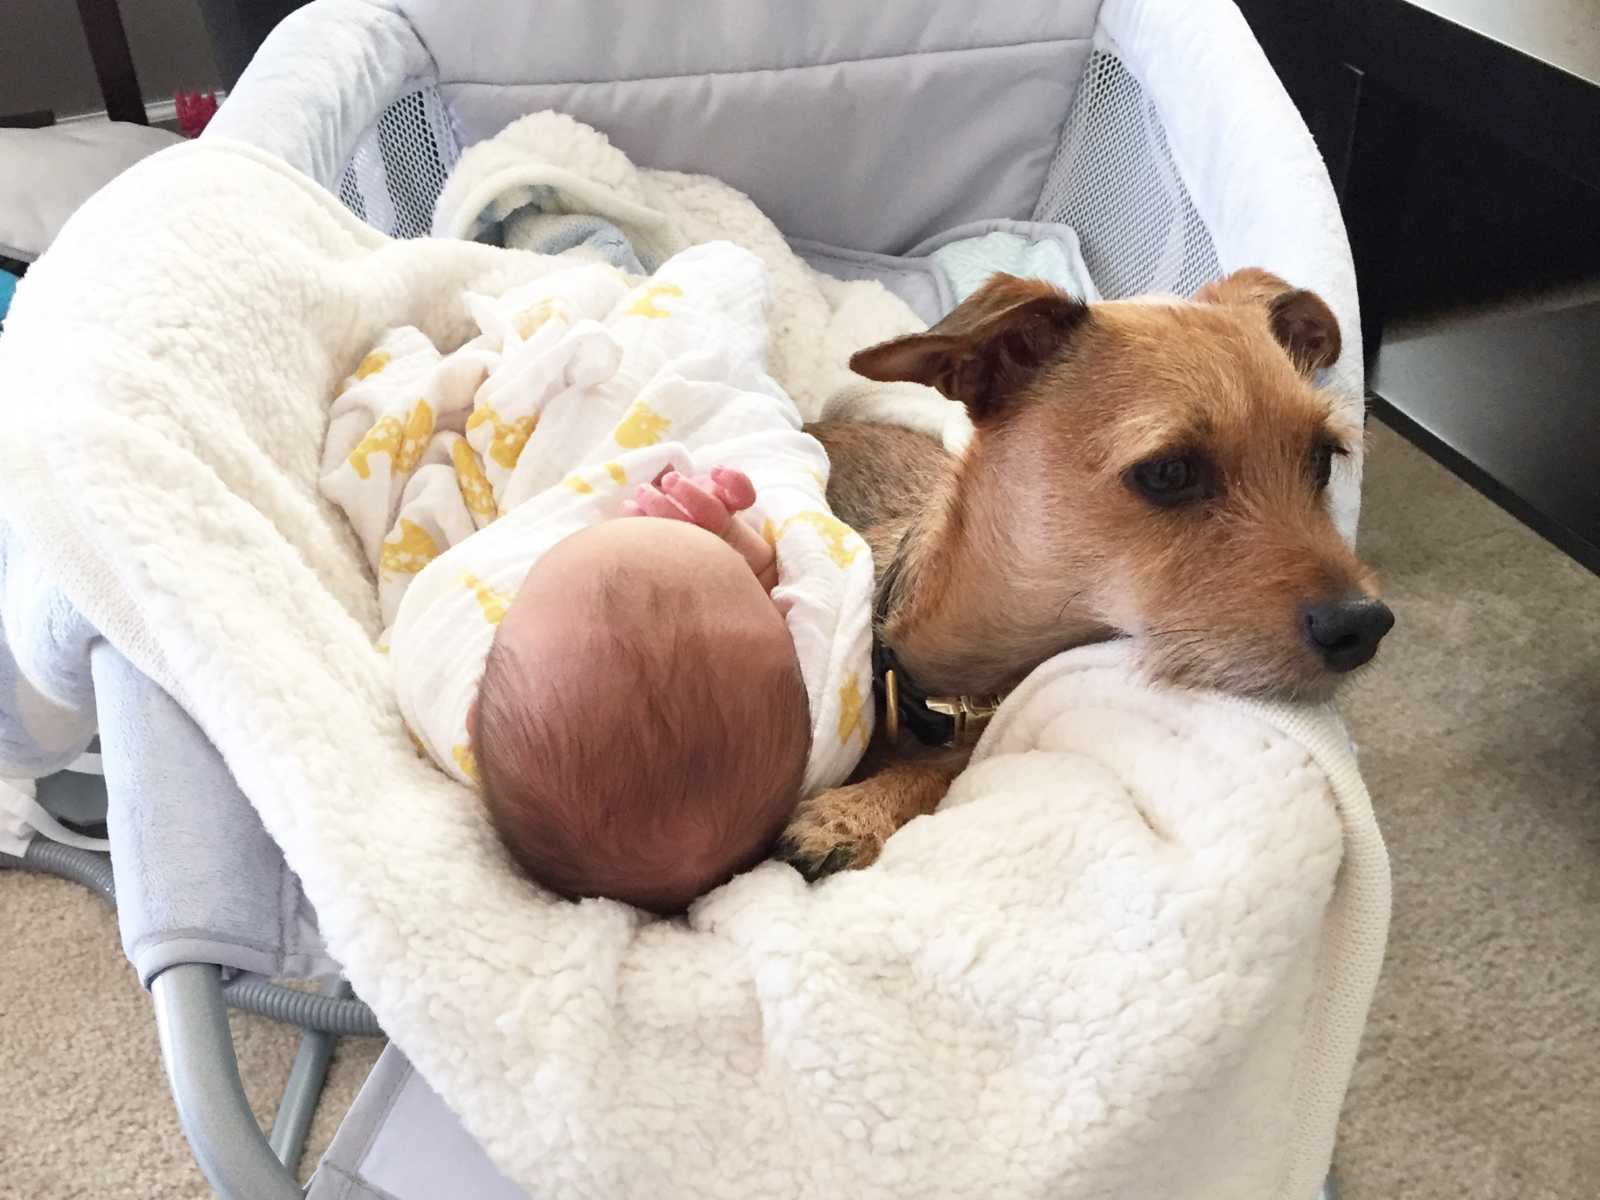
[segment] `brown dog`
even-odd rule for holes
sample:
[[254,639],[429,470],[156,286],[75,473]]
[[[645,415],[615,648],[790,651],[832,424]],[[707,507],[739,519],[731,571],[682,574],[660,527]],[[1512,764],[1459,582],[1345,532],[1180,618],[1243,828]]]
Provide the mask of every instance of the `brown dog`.
[[1338,323],[1324,301],[1263,271],[1247,268],[1204,287],[1191,302],[1136,300],[1085,305],[1040,282],[998,275],[931,330],[860,351],[850,366],[871,380],[927,383],[966,407],[977,431],[965,455],[955,460],[930,438],[891,426],[831,422],[812,427],[832,458],[829,504],[870,543],[877,566],[880,685],[889,677],[898,694],[879,730],[854,782],[802,802],[778,850],[809,877],[871,863],[895,829],[935,808],[970,753],[969,745],[938,746],[955,731],[945,712],[1003,692],[1062,649],[1119,636],[1132,638],[1149,677],[1159,682],[1289,699],[1326,698],[1341,675],[1367,662],[1394,621],[1365,569],[1334,527],[1323,497],[1335,461],[1360,440],[1360,427],[1338,420],[1309,378],[1341,351]]

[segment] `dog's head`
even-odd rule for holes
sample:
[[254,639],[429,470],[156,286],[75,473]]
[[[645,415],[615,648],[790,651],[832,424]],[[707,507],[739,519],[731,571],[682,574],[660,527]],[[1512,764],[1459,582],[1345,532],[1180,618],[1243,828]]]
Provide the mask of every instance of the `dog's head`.
[[[1206,286],[1190,301],[1129,300],[1085,305],[1042,283],[998,275],[931,330],[857,353],[850,365],[866,378],[926,383],[967,406],[977,431],[955,499],[957,509],[1011,514],[1005,552],[992,554],[996,596],[1017,597],[1018,622],[1040,624],[1066,613],[1138,639],[1146,668],[1160,680],[1250,694],[1314,698],[1330,693],[1338,677],[1368,661],[1393,622],[1372,577],[1335,528],[1324,496],[1332,474],[1360,440],[1360,427],[1337,417],[1310,377],[1338,359],[1341,341],[1337,321],[1323,300],[1260,270],[1246,269]],[[1018,648],[1044,633],[1017,629]]]

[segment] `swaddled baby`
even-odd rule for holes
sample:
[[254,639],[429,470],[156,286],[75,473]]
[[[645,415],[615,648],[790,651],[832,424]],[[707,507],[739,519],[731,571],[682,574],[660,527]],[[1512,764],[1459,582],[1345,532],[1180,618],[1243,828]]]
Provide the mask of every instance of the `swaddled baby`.
[[534,878],[566,896],[602,895],[669,912],[760,858],[801,794],[847,778],[870,734],[870,552],[825,506],[826,455],[765,369],[767,283],[758,259],[734,247],[715,243],[678,254],[641,285],[608,266],[563,267],[498,299],[468,297],[482,336],[446,356],[410,327],[387,334],[335,399],[323,465],[322,490],[348,513],[375,568],[400,711],[421,750],[449,775],[478,787],[505,845]]

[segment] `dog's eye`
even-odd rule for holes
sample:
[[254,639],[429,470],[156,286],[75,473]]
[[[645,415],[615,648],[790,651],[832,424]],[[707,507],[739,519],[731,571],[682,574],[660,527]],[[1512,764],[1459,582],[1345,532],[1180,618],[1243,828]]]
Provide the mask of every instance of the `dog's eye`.
[[1130,486],[1147,500],[1161,506],[1174,506],[1204,497],[1210,493],[1210,472],[1207,463],[1195,454],[1151,459],[1134,465],[1126,475]]
[[1333,460],[1335,456],[1343,455],[1345,451],[1343,447],[1332,441],[1322,441],[1313,449],[1312,468],[1316,487],[1319,492],[1327,487],[1330,481]]

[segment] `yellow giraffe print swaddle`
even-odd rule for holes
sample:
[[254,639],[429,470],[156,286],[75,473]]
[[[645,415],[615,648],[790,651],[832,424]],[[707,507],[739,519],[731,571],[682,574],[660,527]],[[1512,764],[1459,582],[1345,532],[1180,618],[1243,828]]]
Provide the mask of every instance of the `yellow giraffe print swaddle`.
[[546,550],[575,531],[618,515],[623,500],[669,465],[690,473],[724,465],[746,471],[757,488],[755,522],[778,548],[780,584],[775,593],[795,641],[811,705],[814,739],[807,788],[827,786],[846,779],[870,735],[870,554],[860,538],[826,509],[827,459],[819,443],[800,430],[799,413],[765,371],[767,282],[758,258],[724,242],[685,250],[642,283],[598,264],[566,267],[499,297],[468,296],[466,303],[481,333],[462,348],[443,354],[416,328],[393,329],[360,362],[334,398],[322,467],[321,490],[349,516],[377,579],[386,647],[407,726],[437,766],[462,782],[475,783],[475,766],[467,748],[466,717],[496,628],[530,568]]

